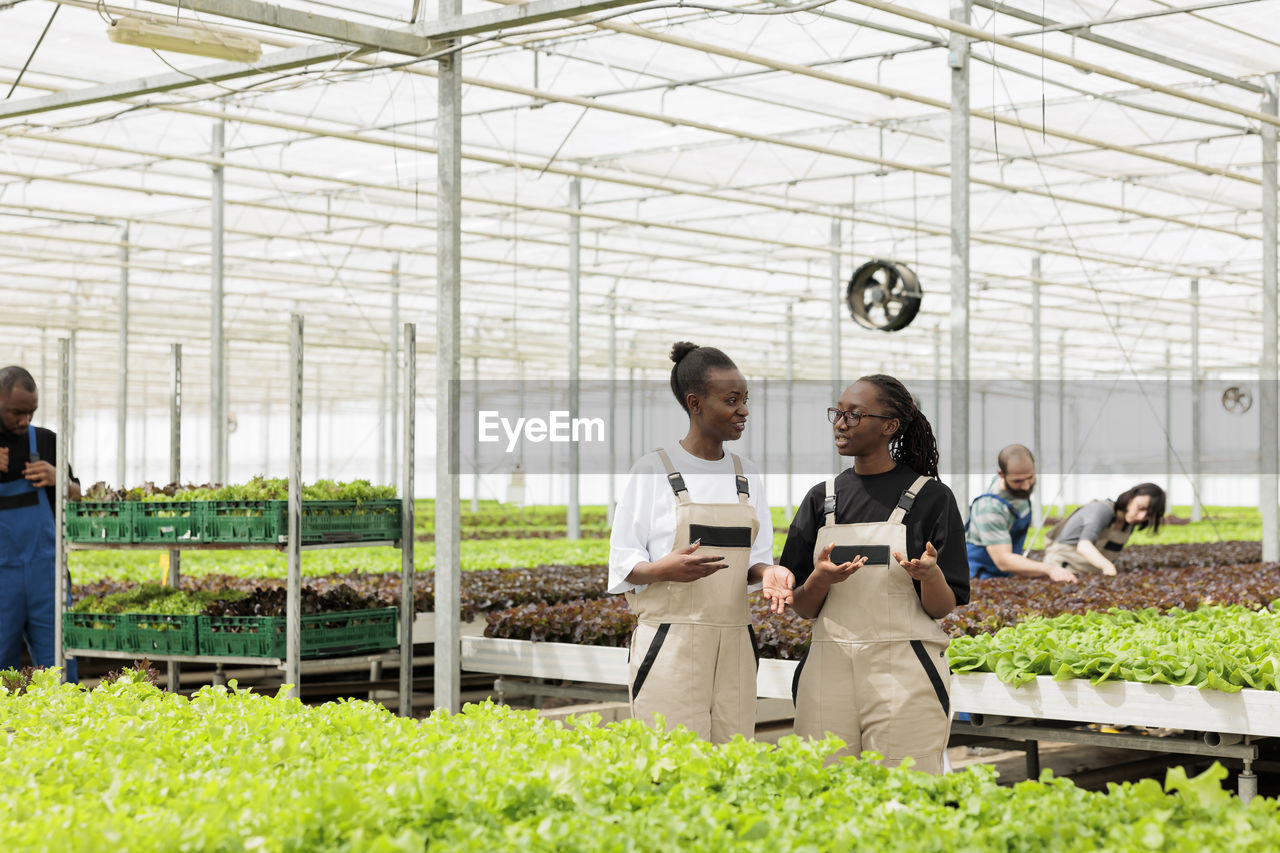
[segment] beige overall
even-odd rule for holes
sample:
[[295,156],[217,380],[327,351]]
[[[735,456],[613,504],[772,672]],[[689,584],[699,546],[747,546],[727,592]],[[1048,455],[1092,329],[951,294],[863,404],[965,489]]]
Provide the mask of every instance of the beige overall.
[[[1075,544],[1056,543],[1056,537],[1060,536],[1067,523],[1082,508],[1078,508],[1053,527],[1046,536],[1047,547],[1043,559],[1045,563],[1068,568],[1075,572],[1097,574],[1101,572],[1085,556],[1078,551]],[[1126,525],[1120,530],[1115,529],[1114,522],[1104,527],[1094,543],[1106,558],[1113,561],[1130,538],[1133,527]],[[1108,501],[1111,506],[1114,513],[1114,502]]]
[[792,690],[796,704],[795,733],[819,739],[831,733],[845,741],[847,747],[833,756],[858,755],[866,749],[881,753],[887,766],[895,766],[908,756],[913,757],[915,769],[936,774],[943,772],[943,757],[949,736],[949,670],[944,656],[949,639],[938,623],[924,611],[909,574],[892,558],[892,552],[906,553],[906,528],[902,521],[928,478],[920,476],[903,495],[887,522],[836,525],[834,479],[826,481],[825,526],[818,531],[814,561],[828,544],[837,544],[830,559],[838,565],[862,554],[868,561],[845,581],[833,585],[815,620],[811,649],[798,668]]
[[632,715],[648,722],[656,712],[664,716],[668,730],[682,725],[715,744],[729,741],[736,733],[752,738],[755,728],[756,678],[757,659],[747,600],[747,578],[752,548],[759,526],[739,457],[733,454],[739,504],[692,503],[682,478],[665,452],[658,450],[677,500],[677,520],[674,550],[701,539],[699,554],[720,555],[727,567],[693,582],[657,582],[626,596],[638,622],[630,646],[630,691]]

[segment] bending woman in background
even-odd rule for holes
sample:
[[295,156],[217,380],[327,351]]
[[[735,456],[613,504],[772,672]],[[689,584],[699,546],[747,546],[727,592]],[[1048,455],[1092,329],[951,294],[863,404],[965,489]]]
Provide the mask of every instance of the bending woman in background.
[[629,474],[617,506],[610,539],[609,592],[624,593],[638,621],[630,646],[630,697],[633,716],[646,720],[660,712],[670,729],[681,724],[714,743],[727,742],[735,733],[750,737],[755,731],[756,651],[747,598],[749,584],[764,584],[764,593],[778,613],[791,601],[794,581],[789,571],[772,563],[773,528],[764,486],[756,466],[723,447],[743,434],[748,414],[746,381],[731,359],[718,349],[680,342],[672,348],[671,388],[690,421],[685,438],[639,459]]
[[797,670],[792,692],[796,703],[795,733],[816,739],[834,733],[848,745],[836,756],[874,750],[892,767],[910,755],[917,770],[940,774],[950,726],[949,671],[945,656],[948,638],[936,621],[969,599],[969,575],[963,523],[952,492],[937,479],[938,452],[932,429],[905,387],[891,376],[864,376],[844,391],[837,408],[828,409],[838,454],[853,457],[853,467],[813,487],[797,509],[780,561],[796,575],[794,610],[802,616],[815,619],[812,646]]
[[1123,549],[1134,529],[1158,531],[1165,513],[1165,493],[1161,487],[1153,483],[1142,483],[1121,494],[1115,501],[1096,500],[1078,508],[1052,528],[1046,538],[1047,546],[1043,560],[1047,564],[1069,568],[1078,573],[1100,573],[1111,576],[1117,573],[1112,559]]

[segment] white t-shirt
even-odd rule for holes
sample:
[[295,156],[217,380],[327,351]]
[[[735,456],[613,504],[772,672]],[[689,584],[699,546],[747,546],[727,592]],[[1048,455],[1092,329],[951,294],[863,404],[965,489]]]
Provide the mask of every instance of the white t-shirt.
[[[638,562],[654,562],[672,551],[675,537],[677,501],[667,478],[666,469],[656,451],[639,458],[627,476],[616,508],[610,538],[609,593],[620,593],[645,589],[625,581]],[[682,475],[691,501],[697,503],[738,503],[733,461],[728,450],[720,460],[711,461],[692,456],[677,443],[665,448],[676,471]],[[773,527],[763,481],[756,466],[740,455],[744,475],[748,478],[749,500],[759,520],[759,530],[753,544],[750,563],[772,565]]]

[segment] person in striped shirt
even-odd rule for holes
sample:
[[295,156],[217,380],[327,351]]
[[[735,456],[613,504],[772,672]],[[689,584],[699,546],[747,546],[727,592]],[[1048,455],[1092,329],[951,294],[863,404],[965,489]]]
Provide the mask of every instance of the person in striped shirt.
[[998,472],[986,491],[972,501],[966,529],[966,542],[971,578],[1007,577],[1046,578],[1058,582],[1075,582],[1078,578],[1070,569],[1030,559],[1024,555],[1026,537],[1031,525],[1031,506],[1030,497],[1035,485],[1035,462],[1029,448],[1015,443],[1001,450],[998,457]]

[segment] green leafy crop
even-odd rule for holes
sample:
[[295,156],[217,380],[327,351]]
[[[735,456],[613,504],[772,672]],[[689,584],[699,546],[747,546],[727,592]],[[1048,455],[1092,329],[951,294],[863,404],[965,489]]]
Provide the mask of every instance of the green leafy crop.
[[1217,766],[1195,778],[1171,770],[1164,787],[1154,780],[1111,786],[1107,794],[1088,792],[1046,773],[1040,781],[1001,787],[989,767],[936,777],[854,760],[828,766],[823,759],[839,744],[785,738],[777,745],[740,739],[712,747],[682,730],[663,734],[632,720],[599,728],[591,715],[562,724],[494,705],[470,706],[457,716],[438,711],[425,721],[397,718],[373,703],[349,701],[317,706],[207,686],[189,699],[162,692],[136,672],[89,692],[76,685],[58,685],[54,673],[36,672],[24,693],[0,688],[0,727],[6,771],[0,775],[0,833],[7,851],[197,850],[202,851],[633,851],[956,851],[1149,851],[1264,850],[1280,846],[1276,802],[1258,797],[1246,806],[1220,789],[1225,770]]
[[1151,608],[1135,611],[1117,610],[1064,615],[1048,619],[1032,618],[989,635],[966,636],[953,639],[947,653],[951,669],[956,672],[989,671],[1005,682],[1020,685],[1044,674],[1058,680],[1086,677],[1096,684],[1108,680],[1187,685],[1235,693],[1244,687],[1275,691],[1280,670],[1280,618],[1273,610],[1209,605],[1190,611],[1175,609],[1164,612]]

